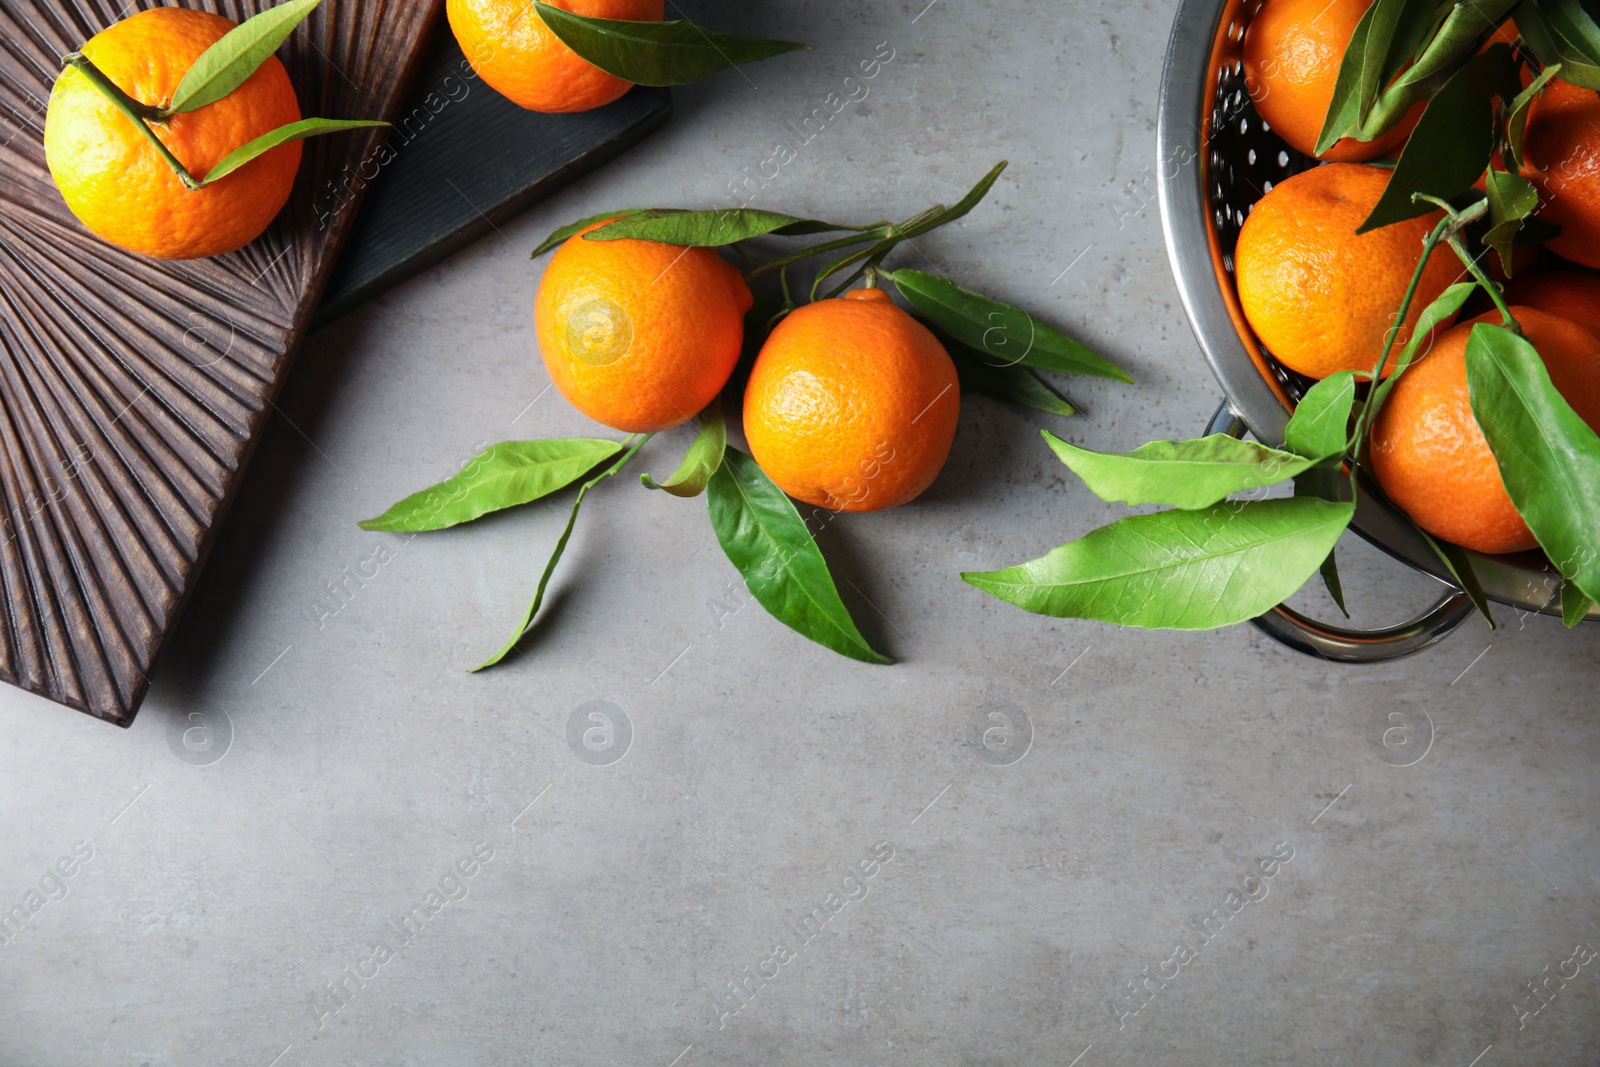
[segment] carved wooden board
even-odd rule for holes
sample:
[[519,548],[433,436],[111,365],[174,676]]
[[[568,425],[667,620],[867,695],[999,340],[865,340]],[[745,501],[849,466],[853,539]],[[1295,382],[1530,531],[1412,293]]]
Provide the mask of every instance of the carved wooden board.
[[[298,181],[288,206],[262,237],[239,252],[208,260],[167,263],[124,253],[88,234],[69,213],[50,180],[41,143],[45,107],[61,56],[135,8],[162,6],[159,0],[5,0],[0,5],[0,679],[122,726],[132,723],[158,653],[196,579],[211,542],[355,213],[353,200],[332,218],[317,209],[318,195],[347,166],[357,166],[375,151],[384,131],[360,131],[307,140]],[[280,50],[306,115],[340,118],[391,117],[400,104],[440,5],[439,0],[326,0]],[[273,0],[182,0],[241,21]]]

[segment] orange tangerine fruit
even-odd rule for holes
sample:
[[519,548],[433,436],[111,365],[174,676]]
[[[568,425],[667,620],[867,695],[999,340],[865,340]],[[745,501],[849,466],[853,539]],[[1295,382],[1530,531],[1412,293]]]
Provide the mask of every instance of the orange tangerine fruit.
[[[1247,91],[1259,114],[1283,140],[1305,155],[1311,155],[1331,104],[1340,63],[1357,25],[1373,0],[1267,0],[1248,26],[1242,48]],[[1345,137],[1333,145],[1319,158],[1336,162],[1359,162],[1390,154],[1405,140],[1424,107],[1419,103],[1393,130],[1369,143]]]
[[[1476,322],[1500,322],[1498,311],[1461,323],[1444,334],[1396,383],[1372,427],[1369,453],[1373,469],[1386,494],[1427,532],[1466,548],[1489,554],[1528,550],[1538,544],[1505,490],[1495,458],[1471,408],[1465,361],[1467,340]],[[1600,339],[1573,322],[1529,307],[1511,306],[1512,315],[1541,356],[1557,390],[1591,427],[1600,428]]]
[[954,364],[938,339],[880,289],[870,287],[810,304],[791,312],[773,331],[755,361],[745,393],[743,420],[751,453],[768,476],[792,498],[831,509],[855,512],[881,511],[913,500],[933,482],[948,457],[959,419],[960,391]]
[[[56,79],[46,114],[44,141],[48,167],[69,209],[90,231],[118,246],[155,258],[184,259],[217,255],[243,247],[262,232],[288,200],[303,150],[298,140],[274,148],[217,181],[196,190],[187,189],[155,148],[82,72],[69,65]],[[80,50],[106,77],[137,103],[164,107],[195,60],[236,24],[214,13],[158,6],[135,14],[94,35]],[[270,56],[244,83],[223,99],[151,125],[157,137],[197,180],[231,152],[264,133],[302,118],[296,96],[282,62]]]
[[[474,70],[493,88],[525,109],[550,113],[581,112],[611,103],[633,87],[630,82],[607,73],[578,56],[547,27],[530,0],[446,0],[448,23]],[[635,21],[662,21],[666,0],[547,0],[554,6],[585,17]]]
[[[1235,252],[1235,274],[1241,305],[1250,325],[1266,348],[1288,368],[1318,379],[1343,370],[1371,372],[1417,264],[1423,241],[1441,216],[1438,211],[1358,235],[1355,231],[1378,203],[1390,173],[1374,166],[1334,163],[1304,171],[1277,184],[1256,204],[1241,228]],[[1421,313],[1461,272],[1454,254],[1441,243],[1431,254],[1395,346],[1398,352]]]
[[542,358],[555,386],[569,402],[591,418],[624,432],[654,432],[686,423],[716,397],[730,377],[742,349],[744,313],[752,307],[752,295],[740,272],[709,248],[689,248],[642,240],[587,241],[583,236],[605,224],[597,223],[565,241],[548,263],[535,299],[535,327]]

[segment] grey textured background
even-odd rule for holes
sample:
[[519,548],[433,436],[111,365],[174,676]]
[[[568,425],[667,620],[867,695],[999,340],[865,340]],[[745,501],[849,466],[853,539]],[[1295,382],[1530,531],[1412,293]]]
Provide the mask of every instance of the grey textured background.
[[[1156,89],[1171,3],[795,2],[758,8],[708,3],[687,12],[723,28],[810,40],[818,47],[679,91],[674,123],[639,149],[307,343],[211,563],[135,727],[126,733],[6,689],[0,692],[0,903],[8,909],[44,884],[53,896],[0,952],[0,1064],[896,1064],[1595,1064],[1599,959],[1563,984],[1576,945],[1600,946],[1595,690],[1600,631],[1502,611],[1498,633],[1475,621],[1428,654],[1382,668],[1337,668],[1281,650],[1247,627],[1211,634],[1140,633],[1028,616],[962,585],[956,572],[1026,560],[1114,516],[1052,459],[1035,434],[1041,424],[1096,448],[1199,432],[1218,398],[1177,305],[1151,200]],[[820,535],[864,631],[900,664],[862,667],[803,642],[747,600],[696,502],[645,493],[629,474],[592,493],[539,634],[507,668],[466,675],[524,608],[565,508],[542,506],[407,542],[354,525],[498,439],[595,432],[547,386],[531,334],[532,246],[552,226],[611,206],[714,205],[883,41],[896,58],[760,195],[762,206],[867,220],[954,198],[1000,157],[1013,164],[982,209],[917,244],[939,270],[1043,314],[1133,370],[1140,384],[1072,383],[1088,417],[1063,422],[969,399],[949,467],[922,500],[886,515],[839,518]],[[1398,621],[1434,592],[1362,545],[1346,545],[1347,586],[1365,622]],[[595,699],[623,709],[633,732],[623,759],[597,766],[568,744],[569,719]],[[1207,944],[1198,927],[1275,849],[1293,856]],[[1141,1004],[1129,984],[1161,970],[1181,938],[1197,955]],[[464,896],[429,914],[428,895],[477,847],[494,857],[445,889]],[[1392,710],[1407,717],[1407,767],[1369,726]],[[647,468],[669,471],[687,429],[649,446]],[[1013,734],[970,742],[993,708],[1010,715]],[[346,571],[373,573],[341,606],[328,590]],[[421,904],[428,919],[407,943],[388,925]],[[792,926],[820,905],[830,920],[804,944]],[[58,883],[48,873],[76,846],[93,856]],[[1537,1016],[1529,985],[1543,978],[1555,996]],[[845,881],[875,847],[893,858]],[[395,958],[367,966],[379,941]]]

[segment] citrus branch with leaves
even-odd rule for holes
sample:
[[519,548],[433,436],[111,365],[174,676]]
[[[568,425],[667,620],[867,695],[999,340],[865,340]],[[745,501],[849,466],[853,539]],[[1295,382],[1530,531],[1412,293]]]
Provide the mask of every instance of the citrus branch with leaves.
[[[756,348],[773,325],[798,309],[790,272],[811,269],[810,300],[827,300],[855,284],[893,289],[939,335],[956,367],[963,392],[981,393],[1019,406],[1064,417],[1076,409],[1044,374],[1083,374],[1131,383],[1128,373],[1026,311],[958,285],[944,276],[903,267],[890,269],[885,262],[904,243],[965,216],[979,205],[1007,167],[1000,162],[954,205],[936,204],[899,222],[840,223],[757,209],[688,210],[664,208],[604,212],[556,229],[532,254],[539,256],[585,231],[581,241],[648,241],[686,248],[729,249],[745,264],[744,276],[752,281],[778,274],[780,292],[747,315],[747,349]],[[723,412],[739,408],[736,384],[699,414],[696,432],[674,473],[662,481],[642,473],[643,486],[680,498],[706,497],[708,517],[719,543],[755,598],[771,615],[809,639],[850,658],[869,663],[891,662],[868,643],[852,620],[812,531],[793,502],[747,453],[731,444]],[[537,623],[544,592],[569,539],[582,497],[597,480],[619,472],[645,440],[614,442],[577,438],[496,444],[472,460],[460,474],[397,503],[383,514],[360,524],[366,529],[403,532],[437,529],[544,498],[565,487],[582,484],[567,523],[542,574],[531,607],[499,650],[475,670],[500,662]],[[842,234],[763,258],[761,251],[771,239],[800,239]]]
[[[1579,0],[1496,0],[1439,7],[1416,0],[1377,0],[1367,9],[1345,53],[1317,148],[1321,153],[1344,137],[1373,142],[1396,127],[1418,101],[1427,103],[1377,203],[1357,234],[1440,210],[1370,373],[1337,372],[1312,385],[1294,409],[1281,450],[1220,434],[1196,440],[1152,442],[1130,453],[1094,452],[1045,435],[1055,454],[1103,499],[1174,509],[1121,520],[1018,567],[962,575],[970,584],[1033,612],[1151,628],[1206,629],[1234,624],[1268,611],[1320,571],[1336,604],[1345,607],[1332,551],[1362,492],[1380,492],[1365,470],[1367,438],[1384,403],[1433,336],[1477,293],[1486,297],[1501,319],[1472,326],[1465,355],[1471,410],[1497,461],[1506,492],[1563,580],[1560,608],[1567,626],[1574,626],[1600,598],[1600,437],[1565,401],[1480,259],[1492,250],[1509,278],[1514,246],[1546,240],[1556,229],[1538,218],[1539,192],[1520,172],[1531,103],[1556,75],[1588,89],[1600,88],[1600,28]],[[1440,243],[1452,250],[1470,279],[1449,286],[1424,309],[1398,355],[1393,355],[1428,261]],[[1492,627],[1493,620],[1468,552],[1417,529]],[[1269,500],[1228,499],[1293,478],[1294,497]],[[1488,39],[1510,13],[1521,31],[1519,49]],[[1524,87],[1520,71],[1528,54],[1535,68]]]
[[157,133],[173,116],[197,110],[225,98],[248,80],[322,0],[289,0],[239,24],[203,52],[180,81],[170,100],[150,103],[135,100],[109,79],[81,50],[61,57],[62,66],[83,76],[133,124],[169,166],[186,189],[197,190],[227,176],[263,154],[290,141],[352,129],[389,125],[377,120],[304,119],[278,127],[235,148],[201,176],[194,176],[163,142]]

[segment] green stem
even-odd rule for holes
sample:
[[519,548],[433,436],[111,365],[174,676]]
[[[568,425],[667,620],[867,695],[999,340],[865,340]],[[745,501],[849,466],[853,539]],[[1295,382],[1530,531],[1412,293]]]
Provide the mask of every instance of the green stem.
[[[865,264],[854,271],[822,298],[829,299],[837,296],[864,276],[867,268]],[[873,254],[871,248],[863,250],[857,255],[837,264],[835,274],[859,260],[870,260]],[[833,275],[820,275],[815,279],[809,295],[810,300],[814,302],[818,299],[818,293],[824,281]]]
[[786,314],[798,307],[792,295],[787,271],[789,266],[786,265],[779,270],[781,288],[785,304],[779,314]]
[[897,239],[904,239],[917,236],[936,227],[935,225],[929,225],[934,219],[943,214],[948,210],[944,204],[937,204],[891,229],[891,237]]
[[752,280],[773,270],[780,270],[803,260],[822,253],[847,247],[867,241],[876,241],[884,239],[891,228],[887,223],[871,229],[806,248],[763,264],[751,271],[746,272],[746,279]]
[[[948,221],[949,208],[942,204],[937,204],[898,224],[883,223],[843,238],[817,245],[769,262],[745,274],[748,281],[772,270],[783,270],[792,264],[820,253],[849,247],[872,239],[873,245],[828,266],[814,281],[809,294],[810,300],[815,301],[823,283],[829,278],[859,262],[865,261],[865,265],[857,269],[827,294],[829,298],[836,296],[862,277],[871,278],[878,267],[900,242],[921,235]],[[957,205],[964,212],[969,205]]]
[[766,320],[764,324],[766,330],[769,334],[783,318],[798,308],[792,295],[787,265],[779,270],[779,276],[783,300],[782,306]]
[[1478,284],[1486,291],[1502,316],[1504,327],[1521,337],[1522,333],[1520,325],[1511,314],[1497,286],[1490,281],[1477,262],[1469,253],[1460,239],[1458,233],[1452,233],[1448,238],[1448,243]]
[[[866,263],[832,289],[824,298],[836,297],[883,262],[899,243],[943,225],[938,219],[949,211],[944,204],[936,204],[903,222],[889,226],[882,241],[833,266],[835,273],[862,259]],[[812,285],[811,298],[815,301],[819,289],[826,276],[819,276]]]
[[160,110],[143,104],[130,97],[116,85],[85,56],[80,52],[74,52],[62,57],[62,65],[74,67],[93,85],[126,117],[133,123],[167,163],[187,189],[194,190],[201,188],[202,182],[194,178],[151,129],[150,122],[160,117]]
[[1458,211],[1447,200],[1424,193],[1413,193],[1412,197],[1413,201],[1422,201],[1433,205],[1445,213],[1450,232],[1459,232],[1467,225],[1479,219],[1487,212],[1488,206],[1487,198],[1480,199]]
[[864,264],[823,296],[824,300],[837,297],[847,290],[858,280],[865,279],[865,288],[875,288],[878,284],[877,278],[883,261],[893,246],[868,256]]
[[[1476,282],[1487,290],[1497,305],[1501,304],[1497,291],[1460,244],[1459,235],[1465,226],[1478,219],[1487,211],[1487,199],[1480,200],[1459,211],[1446,201],[1426,194],[1414,193],[1413,199],[1427,202],[1441,209],[1445,214],[1424,242],[1422,254],[1414,271],[1395,319],[1386,337],[1385,345],[1370,377],[1373,384],[1362,407],[1350,452],[1352,466],[1359,465],[1370,427],[1377,414],[1374,404],[1382,371],[1391,353],[1399,332],[1407,317],[1424,269],[1440,240],[1447,241],[1462,259]],[[1356,492],[1356,482],[1352,478],[1352,492]],[[1502,305],[1503,314],[1510,320]]]
[[1394,320],[1386,335],[1384,347],[1370,377],[1371,382],[1377,382],[1381,377],[1383,368],[1390,355],[1407,318],[1424,270],[1433,251],[1450,226],[1451,219],[1447,215],[1434,229],[1425,241],[1421,256],[1410,280]]
[[[1383,348],[1370,376],[1374,388],[1370,388],[1357,421],[1355,437],[1351,447],[1351,465],[1358,465],[1371,421],[1376,414],[1371,407],[1376,391],[1375,387],[1389,358],[1399,333],[1407,318],[1424,270],[1434,249],[1452,225],[1453,214],[1448,214],[1440,220],[1425,240],[1421,256],[1410,280],[1394,320],[1387,334]],[[1352,494],[1356,492],[1356,480],[1351,478]]]

